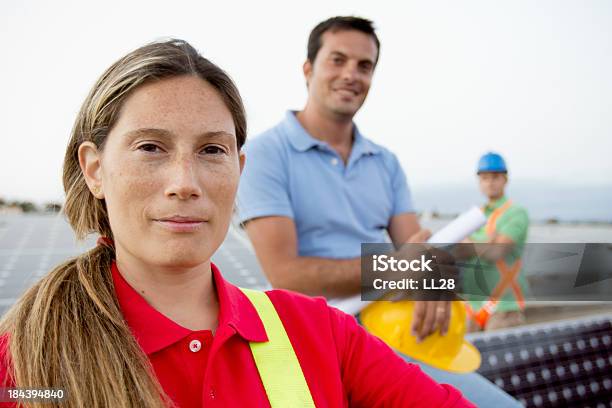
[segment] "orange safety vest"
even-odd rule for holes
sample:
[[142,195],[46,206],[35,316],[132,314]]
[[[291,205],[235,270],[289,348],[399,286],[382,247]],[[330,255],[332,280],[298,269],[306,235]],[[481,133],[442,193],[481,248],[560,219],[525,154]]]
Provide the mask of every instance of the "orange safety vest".
[[[520,309],[524,309],[524,297],[521,289],[516,279],[520,272],[522,265],[521,259],[516,260],[512,265],[508,265],[503,258],[495,262],[500,276],[500,280],[492,292],[486,303],[477,311],[474,311],[466,301],[465,306],[468,317],[473,319],[483,330],[489,318],[494,313],[500,299],[508,288],[511,287]],[[493,211],[488,220],[485,229],[487,235],[492,236],[496,229],[496,223],[498,219],[511,205],[511,201],[508,200],[505,204]]]

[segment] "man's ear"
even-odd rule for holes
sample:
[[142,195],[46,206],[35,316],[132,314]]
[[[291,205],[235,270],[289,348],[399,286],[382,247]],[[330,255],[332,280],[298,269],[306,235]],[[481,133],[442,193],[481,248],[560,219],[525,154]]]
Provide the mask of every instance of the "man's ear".
[[97,146],[93,143],[88,141],[83,143],[79,146],[78,153],[79,164],[88,187],[96,199],[104,199],[104,193],[101,174],[101,156]]
[[240,174],[242,174],[246,160],[246,156],[244,152],[241,151],[239,154],[239,160],[240,170]]
[[307,59],[304,63],[303,66],[303,72],[306,82],[307,87],[309,86],[310,78],[312,74],[313,67],[311,61]]

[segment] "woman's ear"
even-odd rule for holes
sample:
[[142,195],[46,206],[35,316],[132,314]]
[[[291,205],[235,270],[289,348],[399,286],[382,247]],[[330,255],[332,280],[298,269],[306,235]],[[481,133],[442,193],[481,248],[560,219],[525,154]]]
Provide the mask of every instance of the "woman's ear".
[[240,174],[242,174],[246,160],[246,158],[245,153],[241,151],[239,154],[239,160],[240,170]]
[[79,146],[78,153],[79,164],[89,189],[96,199],[104,199],[104,193],[102,184],[101,169],[101,160],[100,153],[97,147],[94,143],[88,141],[83,143]]

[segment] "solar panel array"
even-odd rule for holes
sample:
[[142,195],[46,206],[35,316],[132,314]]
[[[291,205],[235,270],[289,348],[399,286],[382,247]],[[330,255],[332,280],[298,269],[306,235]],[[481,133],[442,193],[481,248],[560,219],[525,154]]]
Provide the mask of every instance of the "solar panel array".
[[605,315],[601,317],[521,327],[502,331],[470,335],[468,337],[482,354],[482,365],[477,371],[528,407],[590,407],[605,408],[612,407],[612,315]]

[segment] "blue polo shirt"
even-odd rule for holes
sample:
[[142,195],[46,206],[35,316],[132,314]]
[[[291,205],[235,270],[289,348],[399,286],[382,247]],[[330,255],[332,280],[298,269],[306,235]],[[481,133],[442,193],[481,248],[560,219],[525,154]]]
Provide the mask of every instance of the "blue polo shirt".
[[395,155],[385,148],[376,144],[362,136],[354,125],[354,141],[347,165],[327,143],[314,138],[302,127],[293,112],[289,111],[279,124],[249,141],[245,144],[246,163],[241,178],[237,197],[238,215],[241,222],[260,217],[271,216],[285,216],[293,219],[297,232],[299,255],[332,258],[352,258],[360,256],[360,244],[366,242],[388,242],[387,229],[391,217],[403,213],[414,212],[410,193],[404,173]]

